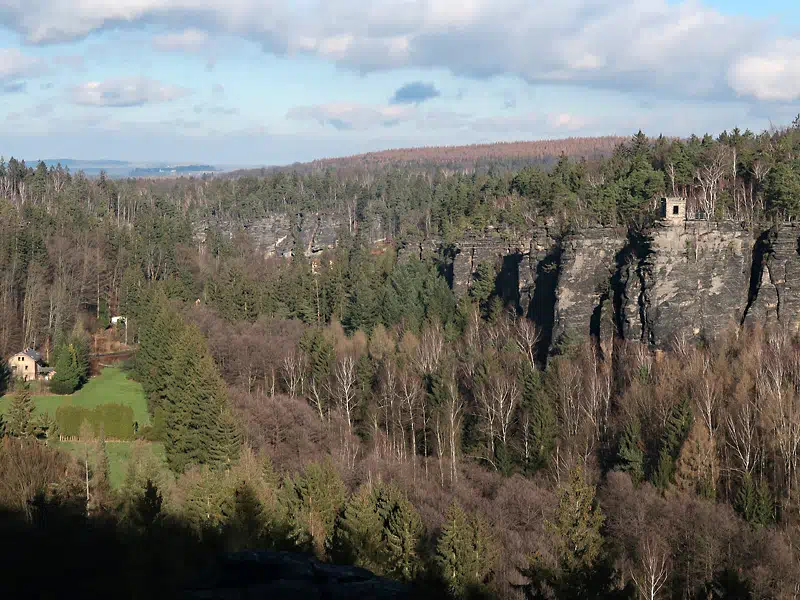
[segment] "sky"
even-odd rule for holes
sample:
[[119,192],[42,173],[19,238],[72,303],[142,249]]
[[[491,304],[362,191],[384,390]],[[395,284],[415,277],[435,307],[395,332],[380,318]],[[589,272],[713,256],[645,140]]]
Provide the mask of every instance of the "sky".
[[383,0],[0,0],[0,154],[32,160],[62,158],[232,165],[271,165],[397,147],[447,145],[601,135],[630,135],[641,129],[651,136],[715,133],[738,126],[756,131],[788,124],[800,111],[800,2],[791,0]]

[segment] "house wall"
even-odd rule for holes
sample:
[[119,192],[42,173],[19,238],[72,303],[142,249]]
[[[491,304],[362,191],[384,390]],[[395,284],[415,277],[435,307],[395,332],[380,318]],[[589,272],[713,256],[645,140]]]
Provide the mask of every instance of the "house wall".
[[36,379],[37,371],[37,365],[35,361],[27,355],[20,353],[9,359],[9,364],[13,377],[22,379],[26,381],[31,381]]

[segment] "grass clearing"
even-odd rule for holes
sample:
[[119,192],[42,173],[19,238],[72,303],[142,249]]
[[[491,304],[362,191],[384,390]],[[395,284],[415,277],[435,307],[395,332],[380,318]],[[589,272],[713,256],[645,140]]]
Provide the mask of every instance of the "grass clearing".
[[[104,404],[120,404],[130,406],[134,413],[134,421],[138,422],[140,428],[150,423],[145,396],[140,384],[128,378],[127,373],[118,367],[105,367],[99,375],[93,378],[81,389],[69,396],[33,396],[37,413],[47,413],[54,417],[56,410],[59,406],[71,404],[91,408]],[[0,415],[7,411],[11,401],[11,395],[7,394],[0,399]]]
[[[119,489],[124,481],[127,469],[127,465],[132,455],[135,442],[131,441],[122,441],[120,442],[106,442],[106,450],[109,460],[109,478],[112,488]],[[138,442],[151,452],[154,456],[166,466],[166,460],[163,443],[159,442]],[[83,446],[82,442],[56,442],[56,446],[70,453],[79,458],[82,456]]]

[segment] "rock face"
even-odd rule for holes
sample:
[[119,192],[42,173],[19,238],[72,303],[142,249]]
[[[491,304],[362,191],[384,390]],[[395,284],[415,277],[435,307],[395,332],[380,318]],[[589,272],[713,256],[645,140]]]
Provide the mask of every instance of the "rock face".
[[323,563],[309,556],[285,552],[261,551],[250,551],[224,555],[215,570],[208,574],[206,581],[183,593],[184,600],[238,600],[244,598],[255,600],[356,600],[399,600],[413,597],[412,588],[398,582],[378,577],[365,569]]
[[[397,249],[399,261],[438,256],[457,298],[468,294],[480,263],[492,264],[497,272],[495,290],[509,309],[534,321],[543,335],[541,356],[545,358],[553,343],[570,336],[592,336],[600,340],[621,339],[639,341],[661,347],[669,346],[677,336],[708,339],[730,324],[760,321],[784,323],[794,328],[800,327],[800,227],[793,224],[753,230],[731,222],[686,221],[675,218],[660,220],[650,230],[638,232],[599,226],[564,232],[550,227],[535,227],[521,235],[489,229],[471,233],[450,244],[436,238],[406,243]],[[290,256],[299,245],[307,256],[336,245],[338,236],[347,228],[348,218],[312,213],[292,216],[276,215],[254,221],[245,227],[265,256]],[[386,234],[378,218],[361,233],[371,242],[382,241]]]
[[652,341],[659,345],[668,345],[674,336],[687,333],[693,336],[712,337],[726,326],[740,322],[747,304],[753,255],[753,240],[750,232],[733,223],[714,223],[696,221],[686,223],[682,226],[665,226],[657,228],[652,237],[652,268],[647,310],[652,330]]

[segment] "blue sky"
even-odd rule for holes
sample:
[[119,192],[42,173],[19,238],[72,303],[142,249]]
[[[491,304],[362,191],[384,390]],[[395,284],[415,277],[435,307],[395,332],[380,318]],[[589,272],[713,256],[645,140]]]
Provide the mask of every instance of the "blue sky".
[[436,145],[631,133],[641,128],[651,135],[716,132],[736,126],[757,130],[788,123],[800,110],[800,5],[793,0],[491,0],[112,0],[92,2],[69,0],[0,0],[0,155],[45,158],[109,159],[227,164],[277,164],[400,146]]

